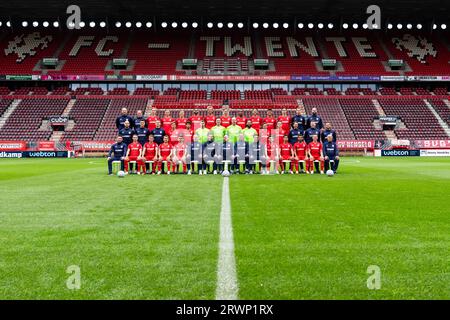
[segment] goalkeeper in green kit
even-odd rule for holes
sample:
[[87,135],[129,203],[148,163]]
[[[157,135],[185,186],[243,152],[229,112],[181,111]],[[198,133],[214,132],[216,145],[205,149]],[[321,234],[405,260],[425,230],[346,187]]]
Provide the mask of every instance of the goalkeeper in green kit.
[[237,126],[237,121],[235,117],[233,117],[231,121],[231,125],[226,128],[227,130],[227,134],[229,138],[229,142],[234,145],[238,140],[239,139],[239,135],[242,133],[242,129],[238,124]]

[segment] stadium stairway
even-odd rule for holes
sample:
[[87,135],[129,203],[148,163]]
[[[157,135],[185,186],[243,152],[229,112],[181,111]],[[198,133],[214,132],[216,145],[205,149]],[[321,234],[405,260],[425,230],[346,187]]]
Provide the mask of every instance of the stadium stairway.
[[1,130],[7,121],[10,116],[15,110],[22,100],[20,99],[15,99],[10,105],[3,115],[0,119],[0,130]]
[[449,138],[450,136],[450,128],[447,123],[443,120],[432,105],[427,99],[423,99],[423,100],[428,108],[433,114],[437,120],[439,124],[446,133]]

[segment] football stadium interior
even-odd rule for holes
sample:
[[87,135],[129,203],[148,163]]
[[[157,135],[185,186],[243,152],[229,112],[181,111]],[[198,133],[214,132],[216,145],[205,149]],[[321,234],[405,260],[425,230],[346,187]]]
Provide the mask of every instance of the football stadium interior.
[[[7,205],[1,216],[0,236],[6,249],[0,258],[0,299],[373,299],[449,299],[449,271],[450,109],[450,69],[449,4],[445,1],[377,1],[381,16],[380,25],[369,25],[371,1],[331,1],[327,0],[165,1],[32,1],[20,0],[0,3],[0,159],[0,178],[0,200]],[[131,175],[122,180],[107,177],[105,156],[114,146],[119,131],[116,122],[124,107],[131,119],[141,110],[145,120],[152,115],[162,120],[169,109],[171,119],[208,116],[208,106],[218,119],[227,111],[231,117],[251,118],[256,108],[262,124],[269,110],[275,118],[300,114],[306,122],[317,108],[317,115],[335,131],[342,161],[336,177],[287,175],[214,177],[153,176],[144,178]],[[221,260],[222,237],[224,206],[231,201],[233,260]],[[69,265],[81,266],[83,283],[74,290],[65,285]],[[369,288],[367,267],[378,264],[385,275],[381,287]],[[74,3],[81,9],[81,20],[69,20],[75,11],[65,11]],[[222,196],[229,189],[228,201]]]

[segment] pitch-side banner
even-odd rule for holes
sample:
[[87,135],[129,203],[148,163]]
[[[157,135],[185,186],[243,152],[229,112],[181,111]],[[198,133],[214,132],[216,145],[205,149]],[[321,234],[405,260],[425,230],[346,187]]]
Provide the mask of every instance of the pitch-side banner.
[[422,149],[450,149],[450,139],[446,140],[418,140],[414,141],[414,144],[417,148]]
[[337,142],[338,146],[339,149],[346,150],[353,150],[370,149],[374,149],[375,141],[371,140],[341,140]]
[[450,150],[448,149],[426,149],[424,150],[420,150],[420,156],[429,157],[450,157]]
[[114,141],[74,141],[73,144],[76,145],[81,145],[84,150],[87,151],[109,151],[111,147],[111,145],[115,143]]
[[23,151],[27,150],[27,143],[24,141],[0,141],[0,151]]

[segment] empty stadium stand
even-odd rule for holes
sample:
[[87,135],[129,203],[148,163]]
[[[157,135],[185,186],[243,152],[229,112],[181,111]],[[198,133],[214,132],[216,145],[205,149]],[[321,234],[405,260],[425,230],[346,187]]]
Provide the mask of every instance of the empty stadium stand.
[[[100,78],[106,75],[150,75],[157,78],[166,75],[271,75],[288,76],[295,75],[372,76],[426,75],[430,76],[449,75],[450,54],[447,46],[441,38],[414,32],[391,32],[381,35],[363,31],[348,31],[344,34],[329,32],[325,34],[302,32],[294,35],[284,30],[247,33],[241,31],[210,33],[190,33],[186,31],[130,32],[113,30],[109,32],[83,30],[61,33],[45,29],[38,30],[24,29],[17,33],[5,31],[0,34],[3,38],[0,47],[0,71],[6,75],[39,75],[56,77],[60,75],[94,75]],[[389,59],[404,60],[404,68],[397,70],[391,70],[387,63]],[[325,70],[321,64],[322,59],[336,59],[337,65],[335,69]],[[44,58],[58,58],[58,64],[51,70],[41,64]],[[182,60],[187,58],[197,60],[195,69],[183,69]],[[112,61],[117,58],[127,59],[127,65],[122,69],[113,68]],[[267,69],[255,69],[254,59],[266,59],[268,63]]]

